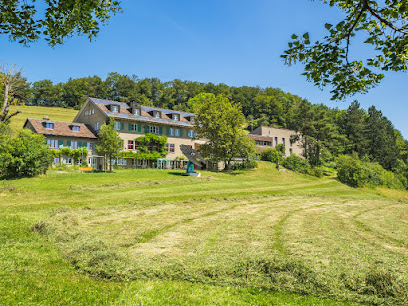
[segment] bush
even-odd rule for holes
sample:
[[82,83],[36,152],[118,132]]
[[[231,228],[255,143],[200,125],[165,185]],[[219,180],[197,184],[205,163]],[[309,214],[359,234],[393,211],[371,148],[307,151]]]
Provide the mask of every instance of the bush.
[[248,161],[241,163],[234,164],[233,169],[236,170],[240,170],[253,169],[258,167],[258,163],[254,160],[249,160],[251,161]]
[[283,154],[279,151],[275,149],[269,148],[264,150],[263,150],[261,154],[261,160],[266,161],[274,162],[274,163],[283,161]]
[[403,189],[404,185],[397,176],[393,173],[384,169],[380,164],[361,160],[356,156],[341,155],[337,159],[337,163],[338,179],[344,183],[354,187],[371,187],[382,186],[390,188]]
[[288,169],[306,174],[308,173],[311,168],[310,164],[309,163],[306,159],[303,159],[295,154],[293,154],[288,157],[284,159],[283,164],[284,167]]
[[3,167],[0,171],[2,176],[9,177],[13,177],[34,176],[40,174],[45,173],[49,166],[51,165],[53,156],[52,153],[45,144],[45,139],[43,135],[35,134],[28,130],[21,130],[17,137],[10,138],[8,141],[7,152],[1,154],[8,158],[6,163],[1,163],[0,167]]
[[317,177],[321,178],[322,177],[324,176],[325,171],[323,167],[312,167],[314,168],[310,168],[307,172],[307,174]]

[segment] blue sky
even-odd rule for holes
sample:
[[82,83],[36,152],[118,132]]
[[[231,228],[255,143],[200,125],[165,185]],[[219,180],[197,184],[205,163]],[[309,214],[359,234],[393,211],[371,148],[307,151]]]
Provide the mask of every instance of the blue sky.
[[[311,34],[311,40],[320,39],[324,34],[324,23],[336,23],[343,16],[340,10],[325,5],[320,1],[298,0],[255,0],[251,1],[231,0],[184,1],[178,0],[135,1],[125,0],[121,2],[125,13],[112,17],[108,25],[102,28],[97,38],[92,43],[85,37],[74,37],[67,40],[64,45],[51,48],[43,42],[37,42],[28,47],[10,41],[4,36],[0,37],[0,62],[15,63],[23,68],[23,73],[32,82],[48,78],[54,82],[64,82],[69,78],[97,75],[103,78],[111,71],[142,77],[157,77],[164,81],[176,78],[204,82],[223,83],[233,86],[243,85],[280,88],[285,91],[298,95],[314,103],[323,103],[332,107],[347,108],[352,100],[357,99],[365,109],[374,104],[408,139],[408,108],[405,90],[408,83],[407,73],[388,73],[379,87],[364,95],[358,95],[343,102],[330,101],[329,89],[322,91],[307,82],[301,74],[303,66],[286,67],[280,57],[293,33],[302,34],[308,30]],[[353,56],[367,56],[371,51],[355,41],[352,45]]]

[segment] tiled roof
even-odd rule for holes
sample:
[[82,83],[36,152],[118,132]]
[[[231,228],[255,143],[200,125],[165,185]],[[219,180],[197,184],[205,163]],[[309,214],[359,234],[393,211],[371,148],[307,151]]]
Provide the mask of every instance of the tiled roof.
[[[88,125],[80,123],[73,123],[57,121],[49,120],[28,118],[24,126],[26,126],[28,121],[30,123],[36,133],[47,135],[57,136],[76,137],[82,138],[97,139],[97,137],[92,128]],[[45,125],[46,122],[51,122],[55,124],[53,129],[46,128]],[[75,132],[71,130],[70,126],[75,125],[80,127],[79,131]]]
[[[125,119],[139,121],[151,122],[164,124],[169,125],[179,126],[192,127],[192,124],[185,118],[195,116],[195,114],[191,113],[176,111],[165,109],[144,106],[140,106],[141,108],[141,115],[137,116],[132,114],[129,110],[130,106],[128,104],[120,102],[108,100],[93,98],[89,98],[92,102],[96,104],[107,116],[115,118]],[[120,106],[120,110],[118,114],[110,111],[107,106],[116,105]],[[157,118],[148,113],[153,111],[161,111],[161,118]],[[169,114],[179,114],[180,120],[177,121],[170,118]]]

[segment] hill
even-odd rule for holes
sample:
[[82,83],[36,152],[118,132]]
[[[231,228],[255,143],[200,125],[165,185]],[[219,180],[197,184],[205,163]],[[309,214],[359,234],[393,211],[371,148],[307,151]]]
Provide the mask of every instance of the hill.
[[21,113],[11,118],[11,126],[14,130],[18,130],[22,128],[27,118],[41,119],[45,116],[48,116],[51,120],[71,122],[75,117],[78,111],[71,109],[64,108],[58,107],[51,107],[29,106],[10,106],[10,113],[18,109]]
[[0,297],[7,305],[25,302],[52,304],[185,304],[277,304],[340,305],[349,301],[373,303],[406,304],[408,300],[406,258],[408,252],[406,224],[408,220],[408,193],[377,190],[352,189],[331,178],[318,179],[294,173],[277,171],[271,163],[261,162],[258,169],[245,172],[220,173],[203,171],[202,178],[188,178],[181,176],[179,171],[150,169],[140,170],[117,170],[113,173],[97,173],[87,174],[70,171],[63,173],[52,171],[41,177],[4,182],[0,190],[0,243],[5,246],[0,250],[0,281],[2,285]]

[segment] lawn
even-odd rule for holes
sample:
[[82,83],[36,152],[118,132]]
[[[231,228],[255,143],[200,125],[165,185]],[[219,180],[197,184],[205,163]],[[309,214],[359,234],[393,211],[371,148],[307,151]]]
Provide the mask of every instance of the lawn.
[[357,303],[407,304],[408,206],[408,193],[401,191],[352,189],[331,178],[318,179],[294,173],[277,171],[271,163],[261,162],[258,169],[245,172],[219,173],[203,171],[202,178],[189,178],[181,176],[179,171],[147,169],[143,170],[117,170],[113,173],[48,172],[46,176],[0,182],[0,300],[6,304],[147,304],[182,304],[339,305]]
[[11,106],[9,114],[17,110],[21,110],[21,113],[11,118],[11,126],[14,130],[18,130],[22,128],[27,118],[41,119],[45,116],[48,116],[51,120],[60,121],[72,122],[78,112],[76,110],[57,107],[49,107],[27,106]]

